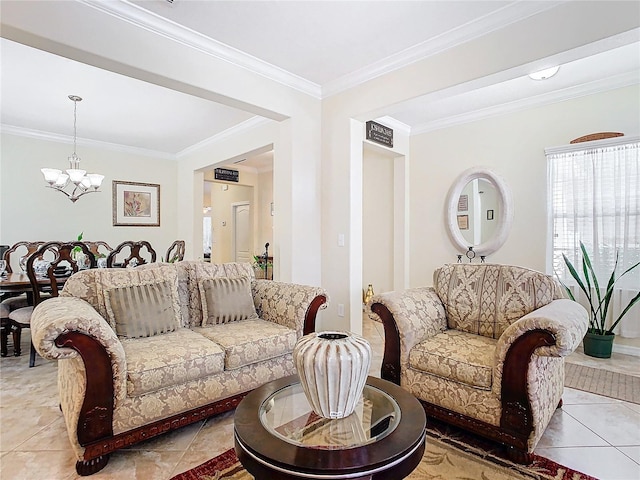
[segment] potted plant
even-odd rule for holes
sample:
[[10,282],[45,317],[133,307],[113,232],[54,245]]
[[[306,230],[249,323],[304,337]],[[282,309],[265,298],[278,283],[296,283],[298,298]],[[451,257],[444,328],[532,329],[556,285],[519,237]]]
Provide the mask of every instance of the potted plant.
[[271,261],[265,261],[265,256],[261,256],[253,255],[254,261],[252,265],[256,274],[256,279],[268,279],[268,269],[274,267]]
[[[604,295],[602,295],[600,286],[589,256],[583,243],[579,242],[582,254],[582,269],[583,279],[569,259],[563,254],[564,261],[571,275],[585,295],[589,303],[589,327],[583,340],[584,352],[587,355],[600,358],[610,358],[615,335],[613,331],[618,324],[632,307],[640,300],[640,293],[633,297],[615,320],[611,324],[610,328],[606,328],[607,317],[616,282],[625,275],[639,266],[640,262],[633,265],[616,278],[616,272],[618,261],[618,253],[617,251],[613,270],[610,275]],[[574,295],[568,287],[561,282],[569,297],[575,301]]]

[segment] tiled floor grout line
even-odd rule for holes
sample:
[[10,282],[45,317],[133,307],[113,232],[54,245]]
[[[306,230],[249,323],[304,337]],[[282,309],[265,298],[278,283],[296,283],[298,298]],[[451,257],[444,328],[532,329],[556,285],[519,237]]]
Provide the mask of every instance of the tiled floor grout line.
[[610,447],[617,448],[609,442],[590,427],[581,421],[569,412],[563,409],[563,413],[567,415],[573,419],[603,441],[604,442]]
[[[637,464],[640,465],[640,463],[639,462],[635,460],[626,453],[619,448],[617,447],[615,447],[620,453],[624,455],[632,461]],[[632,447],[634,447],[633,445]]]
[[177,462],[174,466],[169,477],[169,479],[178,474],[183,472],[177,472],[178,467],[182,462],[182,461],[200,434],[203,430],[206,424],[208,419],[205,419],[201,424],[196,433],[191,440],[187,446],[182,452],[182,454]]

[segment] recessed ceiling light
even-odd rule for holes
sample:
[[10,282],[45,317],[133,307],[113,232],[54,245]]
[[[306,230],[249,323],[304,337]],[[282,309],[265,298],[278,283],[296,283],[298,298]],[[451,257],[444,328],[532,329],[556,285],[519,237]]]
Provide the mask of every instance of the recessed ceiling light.
[[544,80],[550,78],[555,75],[558,71],[560,67],[559,66],[556,66],[542,70],[529,74],[529,77],[534,80]]

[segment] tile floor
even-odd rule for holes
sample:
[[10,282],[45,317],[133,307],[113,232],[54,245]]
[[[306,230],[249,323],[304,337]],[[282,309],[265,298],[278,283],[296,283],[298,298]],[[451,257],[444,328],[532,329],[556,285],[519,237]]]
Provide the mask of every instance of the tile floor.
[[[56,370],[56,364],[38,357],[36,368],[28,369],[28,354],[18,358],[8,357],[0,359],[0,480],[67,480],[79,478],[74,471],[75,458],[70,449],[62,416],[58,408]],[[566,389],[563,408],[557,411],[539,444],[536,453],[603,480],[640,480],[640,405],[620,401],[571,389]],[[113,454],[107,467],[90,478],[97,479],[115,479],[166,480],[219,454],[233,446],[233,411]],[[364,325],[364,334],[370,340],[374,353],[372,374],[379,374],[384,341],[382,326],[367,319]],[[640,376],[640,359],[620,355],[608,362],[624,366],[624,371]],[[575,353],[570,361],[594,362],[580,353]],[[23,351],[28,353],[29,337],[27,333],[23,338]],[[597,360],[599,366],[606,365],[605,361]]]

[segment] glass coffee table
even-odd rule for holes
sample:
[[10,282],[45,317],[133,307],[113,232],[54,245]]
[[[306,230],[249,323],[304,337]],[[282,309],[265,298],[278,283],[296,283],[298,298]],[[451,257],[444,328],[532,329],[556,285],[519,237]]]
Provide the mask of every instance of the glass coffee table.
[[353,414],[343,419],[328,419],[320,417],[312,411],[301,387],[298,377],[294,375],[265,384],[247,395],[237,407],[234,419],[235,449],[240,462],[257,479],[342,479],[397,480],[405,477],[419,464],[424,453],[426,420],[424,410],[418,400],[395,384],[369,376],[362,396]]

